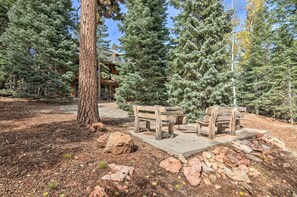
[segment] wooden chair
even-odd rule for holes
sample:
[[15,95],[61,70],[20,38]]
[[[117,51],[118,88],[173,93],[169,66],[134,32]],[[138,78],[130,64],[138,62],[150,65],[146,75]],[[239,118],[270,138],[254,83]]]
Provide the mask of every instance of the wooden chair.
[[174,137],[174,125],[186,124],[186,116],[182,114],[181,108],[177,107],[155,106],[146,106],[134,105],[133,107],[135,119],[135,132],[140,132],[141,128],[140,127],[140,122],[145,120],[146,124],[146,130],[150,130],[150,121],[154,121],[156,125],[156,139],[160,141],[163,137],[162,129],[162,125],[164,124],[168,125],[168,132],[170,135],[170,137]]
[[196,131],[198,136],[202,135],[201,134],[202,128],[202,126],[207,127],[208,127],[208,131],[209,137],[210,139],[214,139],[215,133],[215,122],[217,115],[218,107],[210,107],[206,109],[204,119],[202,120],[197,120],[196,123]]
[[247,108],[233,107],[223,107],[213,106],[206,109],[206,114],[203,121],[197,120],[196,123],[196,129],[197,135],[201,136],[202,126],[206,127],[207,125],[208,129],[208,134],[210,139],[214,139],[216,133],[215,131],[216,126],[217,128],[217,133],[221,133],[223,129],[224,129],[228,128],[230,132],[231,135],[235,135],[235,131],[240,125],[240,121],[243,117],[243,113],[246,109]]

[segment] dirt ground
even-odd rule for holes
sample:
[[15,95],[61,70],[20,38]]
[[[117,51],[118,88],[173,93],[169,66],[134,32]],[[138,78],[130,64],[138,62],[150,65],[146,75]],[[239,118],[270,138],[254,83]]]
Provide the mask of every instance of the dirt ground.
[[[101,133],[91,133],[86,129],[77,126],[75,122],[76,114],[63,112],[60,105],[18,99],[0,98],[0,196],[8,197],[13,196],[21,197],[42,196],[88,196],[93,190],[95,186],[100,185],[106,187],[110,196],[134,196],[138,197],[153,196],[167,196],[171,197],[190,196],[290,196],[297,196],[297,160],[288,152],[275,148],[272,154],[273,159],[262,163],[253,163],[251,164],[261,172],[261,177],[251,179],[252,194],[248,192],[240,183],[225,179],[218,179],[215,184],[207,185],[203,180],[199,186],[193,187],[189,185],[182,173],[175,175],[167,172],[159,166],[159,162],[169,157],[168,154],[145,143],[137,138],[133,137],[138,150],[132,154],[116,156],[104,152],[97,147],[96,140]],[[285,142],[289,150],[297,150],[297,130],[295,126],[264,117],[248,114],[243,124],[249,127],[268,130]],[[117,183],[99,180],[102,176],[108,173],[108,169],[99,169],[98,164],[101,160],[109,164],[129,165],[135,167],[135,172],[130,179],[118,185],[127,186],[127,191],[119,190]],[[107,127],[109,132],[119,131],[128,134],[128,128],[132,126],[132,118],[110,118],[106,117],[101,120]],[[50,182],[56,182],[55,187],[49,185]],[[286,168],[282,165],[285,163],[289,164]],[[214,186],[222,186],[218,189]]]

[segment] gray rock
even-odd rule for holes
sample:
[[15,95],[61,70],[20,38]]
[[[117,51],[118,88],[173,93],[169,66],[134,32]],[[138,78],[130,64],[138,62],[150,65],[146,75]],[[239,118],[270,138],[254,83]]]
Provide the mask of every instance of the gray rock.
[[264,161],[260,158],[256,156],[249,154],[244,155],[246,156],[246,158],[256,162],[259,163],[263,162]]
[[188,162],[186,158],[181,154],[179,156],[178,154],[178,159],[184,164],[188,164]]
[[245,170],[235,169],[231,169],[227,167],[225,167],[224,171],[226,175],[230,178],[235,181],[241,181],[247,183],[251,183],[251,182],[246,171]]
[[248,154],[252,152],[253,150],[250,146],[243,144],[239,146],[239,149],[245,153]]
[[208,166],[207,165],[205,162],[202,162],[202,171],[208,174],[215,171],[214,169]]
[[270,148],[270,147],[264,144],[262,144],[263,149],[265,150],[269,150]]

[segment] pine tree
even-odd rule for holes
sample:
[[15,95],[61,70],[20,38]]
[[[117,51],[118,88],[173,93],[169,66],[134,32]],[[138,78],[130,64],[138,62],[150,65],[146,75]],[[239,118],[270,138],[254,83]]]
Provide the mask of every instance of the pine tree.
[[102,18],[99,23],[97,29],[97,45],[98,61],[98,65],[100,68],[100,73],[102,77],[102,78],[107,79],[109,78],[109,71],[110,73],[108,66],[106,66],[106,62],[108,61],[108,57],[110,56],[108,52],[106,51],[110,49],[110,40],[107,39],[109,35],[108,32],[108,27],[106,26],[104,18]]
[[267,9],[265,1],[261,0],[257,5],[257,7],[253,7],[250,9],[248,9],[248,20],[251,21],[247,25],[250,37],[250,44],[248,50],[245,52],[249,54],[244,56],[242,67],[242,72],[240,76],[239,89],[240,104],[248,107],[249,111],[254,112],[257,114],[262,113],[267,113],[268,109],[267,106],[269,102],[269,97],[267,93],[271,87],[268,81],[270,71],[271,73],[271,68],[269,56],[270,38],[271,25],[268,19]]
[[[0,22],[1,26],[0,27],[0,37],[6,30],[8,26],[9,19],[8,16],[8,12],[11,7],[15,1],[16,0],[2,0],[0,6]],[[0,41],[0,89],[4,89],[5,87],[6,80],[7,76],[6,72],[4,70],[4,59],[1,55],[1,54],[5,53],[6,46],[5,48],[4,44]]]
[[5,72],[9,73],[12,82],[15,89],[21,96],[57,98],[58,97],[67,97],[69,92],[69,81],[73,76],[74,65],[76,45],[71,37],[70,30],[73,25],[72,14],[71,1],[57,0],[42,1],[36,0],[23,1],[17,0],[8,13],[9,21],[9,25],[5,32],[1,37],[1,42],[5,44],[6,49],[3,55],[5,66]]
[[123,23],[122,30],[124,32],[124,36],[120,39],[122,44],[122,48],[125,53],[124,57],[128,61],[121,65],[119,72],[120,74],[118,79],[120,86],[116,92],[116,99],[120,108],[127,110],[131,110],[133,104],[160,105],[164,104],[167,99],[165,83],[166,79],[165,68],[166,70],[166,61],[167,47],[165,43],[168,39],[168,31],[165,26],[166,20],[166,10],[167,8],[165,0],[130,0],[127,4],[128,12]]
[[231,96],[230,80],[227,73],[230,69],[228,66],[226,44],[226,34],[231,31],[231,13],[224,12],[224,8],[220,0],[205,0],[199,1],[185,0],[176,5],[181,10],[181,14],[176,17],[176,28],[177,38],[175,42],[176,46],[172,51],[173,57],[173,66],[171,70],[172,76],[169,85],[170,96],[169,103],[182,107],[185,113],[189,115],[189,120],[194,120],[201,116],[207,107],[216,104],[229,104]]
[[3,34],[8,26],[9,19],[8,16],[8,12],[11,7],[15,1],[16,0],[2,0],[0,6],[0,22],[1,26],[0,27],[0,37]]
[[271,113],[274,117],[289,120],[292,124],[297,118],[297,60],[296,56],[297,44],[296,38],[297,34],[297,26],[296,22],[297,18],[296,13],[297,9],[297,5],[295,1],[287,1],[273,0],[268,3],[272,9],[270,11],[274,28],[272,32],[272,42],[271,59],[272,67],[269,76],[269,80],[271,87],[268,93],[269,97],[269,105]]
[[78,106],[78,110],[77,121],[79,125],[86,126],[100,120],[98,108],[98,79],[97,66],[96,41],[96,28],[97,20],[96,15],[102,17],[117,19],[121,19],[120,7],[119,3],[125,0],[108,0],[110,1],[102,0],[81,0],[81,14],[80,21],[81,19],[80,32],[80,53],[79,57],[80,61],[79,74],[79,83]]

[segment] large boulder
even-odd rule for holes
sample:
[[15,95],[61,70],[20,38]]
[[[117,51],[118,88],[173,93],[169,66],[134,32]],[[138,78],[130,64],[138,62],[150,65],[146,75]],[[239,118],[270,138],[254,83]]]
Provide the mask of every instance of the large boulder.
[[194,158],[190,160],[189,161],[189,166],[183,168],[183,171],[186,178],[192,186],[196,186],[200,184],[201,180],[200,175],[201,177],[201,172],[202,166],[201,162],[198,158]]
[[178,174],[179,172],[182,167],[182,166],[181,162],[177,159],[172,157],[168,157],[170,158],[164,160],[160,162],[160,167],[164,168],[165,170],[175,174]]
[[115,133],[110,134],[109,138],[107,142],[106,147],[104,150],[105,153],[112,153],[118,155],[122,154],[131,153],[134,149],[134,143],[132,139],[129,135],[118,132],[113,132]]

